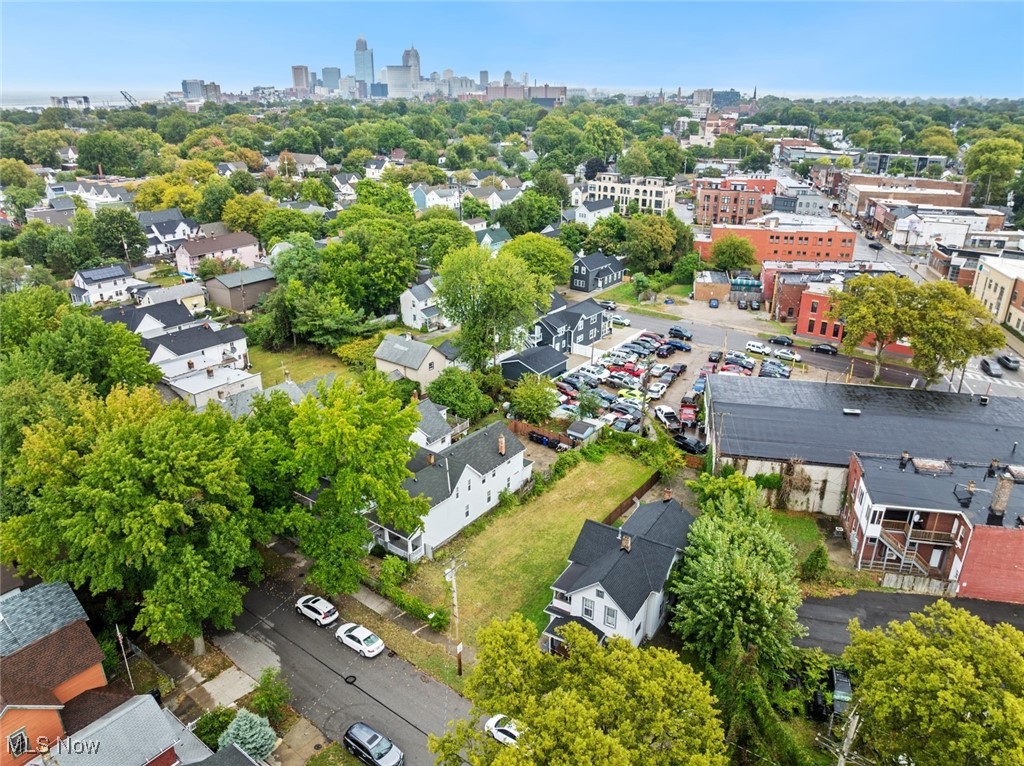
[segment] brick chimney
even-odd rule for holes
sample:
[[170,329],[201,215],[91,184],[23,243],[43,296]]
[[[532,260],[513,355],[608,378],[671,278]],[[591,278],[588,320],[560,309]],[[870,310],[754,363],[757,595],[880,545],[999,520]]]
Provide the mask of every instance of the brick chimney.
[[621,536],[620,550],[624,551],[628,553],[631,549],[631,536],[625,534]]
[[427,457],[427,461],[428,465],[434,465],[435,463],[436,457],[434,453],[432,452],[428,452]]
[[214,371],[212,367],[208,367],[206,370],[207,377],[209,378],[213,378],[214,376]]
[[506,452],[506,444],[504,435],[499,435],[498,440],[498,451],[499,455],[504,456]]
[[1008,472],[1003,472],[997,478],[996,486],[993,492],[990,507],[990,512],[994,514],[1002,516],[1005,512],[1008,506],[1014,482],[1012,475]]
[[668,487],[664,487],[662,494],[662,500],[667,503],[672,500],[673,496],[673,490]]

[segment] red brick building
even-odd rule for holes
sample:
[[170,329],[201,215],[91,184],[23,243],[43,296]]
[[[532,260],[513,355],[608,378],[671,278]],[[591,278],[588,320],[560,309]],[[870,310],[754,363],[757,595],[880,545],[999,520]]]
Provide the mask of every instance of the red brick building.
[[[800,296],[799,306],[795,320],[795,334],[808,340],[816,342],[838,344],[842,342],[844,335],[844,327],[842,322],[827,317],[831,308],[830,289],[842,290],[842,283],[810,283]],[[895,342],[885,347],[885,351],[906,356],[912,356],[913,352],[909,343]],[[868,335],[860,346],[863,348],[873,348],[874,336]]]
[[703,257],[709,257],[711,247],[715,241],[730,234],[748,239],[755,247],[757,260],[761,263],[768,261],[852,262],[856,237],[854,232],[834,218],[825,218],[802,216],[784,213],[773,213],[743,224],[721,223],[712,227],[710,242],[697,242],[697,248]]
[[762,215],[762,194],[774,193],[761,190],[770,187],[774,190],[775,179],[718,179],[702,178],[694,181],[695,207],[695,221],[700,225],[724,223],[735,224],[743,224]]

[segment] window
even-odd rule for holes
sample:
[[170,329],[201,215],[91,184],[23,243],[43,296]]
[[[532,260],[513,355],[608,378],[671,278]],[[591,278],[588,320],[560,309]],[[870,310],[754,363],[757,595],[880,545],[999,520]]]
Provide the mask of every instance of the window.
[[862,484],[858,489],[856,504],[859,505],[861,504],[864,494],[864,488]]
[[814,321],[813,319],[808,321],[807,331],[809,334],[813,334],[815,329],[815,319]]
[[635,630],[635,635],[640,633],[641,628],[642,624],[643,623],[639,622],[638,623]]
[[593,619],[595,602],[591,599],[583,597],[582,602],[582,613],[585,618],[589,619]]
[[810,309],[811,313],[815,314],[818,312],[819,302],[817,301],[813,301],[812,300]]
[[470,514],[470,506],[468,503],[465,507],[465,517],[468,518]]
[[487,503],[489,504],[491,503],[492,495],[492,491],[488,489],[487,494]]
[[606,605],[604,615],[604,624],[609,627],[614,629],[617,625],[617,610],[607,606]]
[[456,485],[455,495],[456,499],[459,499],[460,493],[459,487],[457,486]]
[[492,471],[492,479],[495,478],[496,478],[496,470],[494,471]]
[[26,730],[23,728],[7,737],[8,752],[13,756],[20,756],[24,754],[28,751],[28,742]]
[[432,361],[428,363],[428,369],[429,371],[433,371],[435,367],[435,363]]
[[596,594],[597,598],[604,598],[604,594],[605,595],[603,590],[598,589],[597,591],[596,589]]
[[875,525],[879,524],[882,522],[884,511],[880,509],[877,509],[872,511],[870,520],[870,524]]
[[840,334],[841,324],[837,322],[833,325],[832,334],[832,338],[839,338]]

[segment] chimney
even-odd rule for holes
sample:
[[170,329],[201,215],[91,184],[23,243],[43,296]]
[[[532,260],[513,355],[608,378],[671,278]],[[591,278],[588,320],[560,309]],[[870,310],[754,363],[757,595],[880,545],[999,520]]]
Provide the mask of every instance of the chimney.
[[662,500],[667,503],[667,502],[671,501],[673,496],[673,492],[671,488],[667,487],[663,489],[662,496]]
[[627,535],[622,535],[621,537],[620,550],[624,551],[628,553],[631,549],[631,536]]
[[286,382],[291,382],[291,378],[289,370],[285,368],[283,371],[284,378]]
[[412,392],[411,399],[411,403],[415,404],[419,402],[419,392],[414,389]]
[[506,446],[505,439],[504,435],[499,435],[498,440],[498,451],[499,455],[504,456],[506,451]]
[[901,471],[905,471],[910,459],[910,455],[908,451],[904,450],[901,454],[900,459],[900,467]]
[[968,493],[973,496],[976,490],[976,483],[973,479],[968,481],[966,488]]
[[436,458],[434,453],[432,452],[428,452],[427,457],[427,461],[428,465],[434,465],[435,463]]
[[207,376],[209,378],[213,378],[214,376],[214,371],[212,367],[208,367],[206,370]]
[[1008,506],[1014,482],[1012,475],[1008,472],[1004,472],[998,476],[996,486],[993,492],[989,512],[1001,516],[1005,513]]

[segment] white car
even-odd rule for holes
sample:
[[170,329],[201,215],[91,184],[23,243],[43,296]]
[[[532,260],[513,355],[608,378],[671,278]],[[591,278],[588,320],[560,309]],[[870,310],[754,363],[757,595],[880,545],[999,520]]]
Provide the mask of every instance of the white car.
[[660,399],[664,394],[668,387],[666,384],[659,382],[655,382],[650,385],[647,390],[648,397],[651,399]]
[[776,350],[774,354],[777,358],[794,362],[801,362],[801,355],[788,348],[783,347]]
[[515,746],[517,743],[520,733],[516,722],[507,716],[503,715],[497,715],[487,720],[484,727],[485,731],[501,744]]
[[613,314],[610,319],[611,323],[629,327],[631,323],[629,319],[617,314]]
[[322,627],[329,625],[338,620],[339,616],[337,608],[324,598],[313,595],[300,597],[296,603],[296,613],[309,618]]
[[610,373],[608,369],[599,365],[588,365],[581,368],[576,372],[579,374],[584,374],[595,378],[601,382],[606,380]]
[[658,378],[662,375],[669,370],[669,365],[659,363],[652,367],[649,374],[653,378]]
[[745,350],[750,353],[754,353],[771,356],[772,352],[771,348],[766,344],[756,341],[750,341],[745,345]]
[[336,639],[341,643],[359,653],[364,657],[369,658],[377,656],[385,650],[385,643],[375,634],[363,626],[353,623],[346,623],[339,627],[335,634]]

